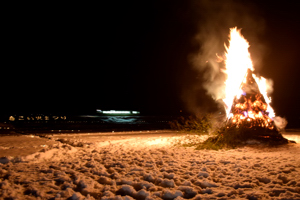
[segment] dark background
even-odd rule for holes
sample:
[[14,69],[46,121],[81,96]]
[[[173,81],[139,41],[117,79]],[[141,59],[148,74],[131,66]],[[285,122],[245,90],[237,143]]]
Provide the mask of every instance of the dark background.
[[[166,1],[136,1],[104,2],[96,4],[44,4],[23,5],[17,4],[4,6],[6,12],[2,29],[2,58],[0,75],[1,97],[0,111],[2,115],[22,113],[55,113],[78,114],[94,113],[96,108],[105,109],[134,109],[139,110],[144,114],[178,114],[180,110],[184,112],[191,112],[186,105],[183,94],[196,84],[201,84],[203,74],[192,66],[188,58],[201,49],[201,44],[194,41],[195,36],[201,29],[202,18],[209,19],[211,12],[205,16],[204,8],[195,1]],[[242,27],[246,38],[249,36],[249,42],[251,46],[263,45],[265,48],[258,72],[266,78],[271,78],[274,82],[274,91],[271,95],[274,109],[277,115],[287,118],[291,127],[299,126],[300,115],[299,74],[299,11],[297,3],[250,1],[228,1],[230,4],[251,4],[255,11],[254,15],[259,16],[264,22],[264,30],[251,42],[251,27]],[[199,100],[199,107],[204,106],[206,111],[216,111],[217,106],[201,86],[196,95]],[[216,1],[218,3],[227,1]]]

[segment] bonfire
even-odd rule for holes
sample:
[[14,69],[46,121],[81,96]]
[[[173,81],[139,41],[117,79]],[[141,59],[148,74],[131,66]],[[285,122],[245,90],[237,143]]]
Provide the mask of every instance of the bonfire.
[[282,137],[282,136],[276,128],[274,122],[275,113],[270,104],[272,99],[266,94],[269,87],[267,79],[263,77],[259,77],[254,74],[254,69],[248,48],[249,48],[249,44],[246,39],[242,36],[240,31],[236,27],[230,29],[229,42],[228,46],[225,45],[226,50],[224,59],[225,67],[224,71],[227,75],[227,78],[225,82],[225,94],[223,100],[226,112],[226,119],[224,128],[219,131],[219,135],[215,138],[211,138],[207,141],[212,142],[231,143],[235,145],[239,143],[247,142],[247,140],[257,140],[258,142],[279,143],[287,143],[288,141]]

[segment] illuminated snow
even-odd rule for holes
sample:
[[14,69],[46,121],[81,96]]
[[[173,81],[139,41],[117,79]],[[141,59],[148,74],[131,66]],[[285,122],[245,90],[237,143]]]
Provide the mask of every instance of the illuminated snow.
[[[248,147],[229,150],[214,151],[210,150],[197,150],[175,146],[173,144],[186,143],[193,141],[203,141],[207,136],[191,135],[187,136],[168,131],[145,131],[141,132],[128,132],[77,134],[46,135],[47,139],[36,136],[18,136],[1,137],[0,146],[18,150],[24,153],[33,147],[31,140],[40,147],[44,144],[43,148],[20,157],[9,157],[10,150],[5,152],[7,156],[0,159],[0,199],[121,199],[185,199],[189,198],[196,199],[280,199],[300,199],[300,160],[299,156],[300,148],[299,144],[284,146],[276,148],[257,147],[253,148]],[[9,142],[16,138],[20,140],[19,146],[11,146]]]

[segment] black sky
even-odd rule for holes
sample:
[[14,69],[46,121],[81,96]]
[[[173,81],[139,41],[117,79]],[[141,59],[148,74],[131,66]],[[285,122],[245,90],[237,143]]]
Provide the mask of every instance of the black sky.
[[[188,57],[198,51],[202,44],[195,44],[193,39],[199,30],[203,15],[197,13],[197,0],[171,1],[166,1],[107,2],[95,4],[41,5],[12,5],[8,6],[2,30],[3,49],[0,81],[1,85],[1,98],[0,113],[7,114],[21,112],[55,112],[78,113],[92,113],[96,108],[109,109],[136,109],[148,113],[156,113],[171,114],[187,109],[182,97],[183,93],[195,84],[201,83],[202,74],[191,66]],[[299,89],[299,20],[297,3],[269,2],[254,1],[250,3],[246,1],[228,1],[230,3],[249,4],[257,10],[252,15],[258,15],[264,22],[264,28],[253,43],[249,38],[250,45],[260,44],[264,47],[261,65],[259,69],[260,74],[274,81],[274,91],[272,95],[274,109],[280,115],[286,117],[296,125],[299,120],[299,104],[300,100]],[[199,94],[199,105],[210,106],[216,106],[201,88]],[[252,32],[251,27],[242,27],[246,36]],[[201,13],[204,8],[198,8]],[[216,1],[218,3],[227,1]],[[209,19],[209,15],[204,18]]]

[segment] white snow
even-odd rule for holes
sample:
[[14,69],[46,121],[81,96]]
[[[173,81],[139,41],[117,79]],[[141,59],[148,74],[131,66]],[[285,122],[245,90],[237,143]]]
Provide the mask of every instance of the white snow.
[[190,147],[186,148],[175,145],[181,143],[191,143],[196,140],[204,140],[208,136],[186,136],[168,131],[147,132],[142,132],[77,134],[47,135],[43,138],[36,136],[10,136],[0,137],[0,199],[85,199],[206,199],[300,199],[300,144],[291,144],[274,148],[269,148],[261,146],[216,151],[212,150],[196,150]]

